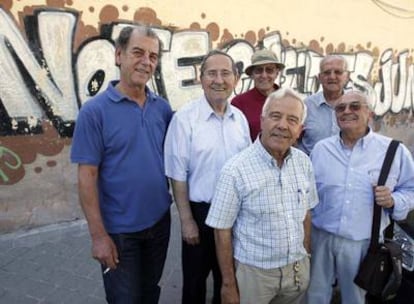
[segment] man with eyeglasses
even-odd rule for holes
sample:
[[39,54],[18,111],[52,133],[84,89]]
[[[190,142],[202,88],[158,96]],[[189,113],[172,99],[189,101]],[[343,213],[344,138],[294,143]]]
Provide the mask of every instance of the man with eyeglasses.
[[320,72],[318,78],[323,90],[305,98],[305,104],[307,105],[308,113],[304,126],[303,132],[297,144],[297,147],[309,155],[317,142],[325,138],[338,133],[339,129],[336,120],[334,110],[335,105],[338,100],[344,93],[344,88],[349,80],[349,73],[347,70],[347,62],[342,56],[336,55],[327,55],[320,61]]
[[273,92],[279,89],[279,87],[275,82],[276,79],[285,66],[285,65],[279,62],[277,56],[271,51],[266,49],[262,49],[256,51],[252,56],[251,61],[251,65],[246,68],[245,73],[254,81],[254,88],[244,93],[234,97],[231,104],[240,109],[245,115],[249,123],[250,133],[252,141],[255,140],[260,131],[260,122],[261,110],[268,95]]
[[340,129],[340,133],[320,141],[315,146],[311,155],[320,202],[312,211],[312,242],[311,277],[307,296],[308,304],[329,304],[332,296],[332,283],[337,277],[340,290],[342,303],[365,304],[365,292],[353,282],[361,262],[367,252],[370,241],[374,199],[384,210],[381,219],[381,232],[389,222],[387,214],[391,214],[394,220],[403,220],[414,207],[414,162],[410,151],[401,143],[398,148],[385,186],[375,186],[378,179],[385,154],[391,139],[382,135],[374,133],[368,125],[373,115],[371,99],[360,92],[352,91],[343,95],[335,106],[336,118]]
[[206,282],[208,275],[212,270],[214,285],[213,303],[220,303],[221,276],[216,256],[213,230],[204,223],[210,206],[219,173],[226,160],[245,148],[251,143],[249,135],[248,123],[241,111],[229,104],[228,100],[239,78],[236,65],[229,55],[221,51],[213,50],[205,56],[200,68],[200,79],[204,94],[199,98],[186,104],[176,112],[168,129],[165,144],[165,166],[166,174],[171,180],[173,192],[181,223],[182,243],[182,261],[183,279],[182,304],[202,304],[206,302]]

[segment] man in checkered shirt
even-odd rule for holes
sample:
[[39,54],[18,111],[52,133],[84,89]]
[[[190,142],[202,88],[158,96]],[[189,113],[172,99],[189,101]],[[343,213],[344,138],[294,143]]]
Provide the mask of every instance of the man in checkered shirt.
[[226,163],[221,173],[206,222],[210,226],[215,228],[215,238],[217,254],[222,276],[222,303],[297,303],[301,300],[309,282],[310,231],[311,223],[310,209],[318,203],[318,199],[311,162],[306,154],[292,146],[300,134],[306,114],[306,108],[301,98],[292,89],[281,89],[268,96],[263,108],[261,118],[261,134],[252,145],[236,155]]

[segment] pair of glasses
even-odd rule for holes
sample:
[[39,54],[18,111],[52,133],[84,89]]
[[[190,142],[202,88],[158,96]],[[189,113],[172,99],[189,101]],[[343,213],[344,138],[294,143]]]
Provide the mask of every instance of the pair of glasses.
[[337,113],[341,113],[343,112],[348,108],[352,111],[354,112],[359,111],[362,107],[363,106],[361,102],[356,101],[354,102],[346,103],[342,103],[335,106],[335,112]]
[[325,76],[329,76],[333,73],[336,76],[340,76],[344,74],[346,72],[342,70],[324,70],[326,71],[322,71],[321,74]]
[[277,68],[272,66],[268,66],[264,67],[260,66],[259,67],[255,67],[252,72],[256,75],[261,75],[263,72],[264,71],[268,74],[274,74],[277,70]]

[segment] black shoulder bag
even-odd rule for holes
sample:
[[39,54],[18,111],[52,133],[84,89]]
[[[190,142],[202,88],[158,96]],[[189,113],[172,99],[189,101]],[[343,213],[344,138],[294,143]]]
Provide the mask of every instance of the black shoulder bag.
[[[393,236],[394,222],[390,216],[391,222],[384,231],[384,243],[379,243],[379,235],[381,214],[382,208],[376,204],[374,197],[374,209],[370,245],[367,254],[363,260],[354,281],[358,286],[367,291],[367,293],[382,300],[389,300],[395,297],[401,283],[402,277],[402,251],[399,245],[392,241]],[[384,185],[386,181],[397,148],[400,142],[394,140],[393,139],[388,148],[380,174],[378,182],[378,185]]]

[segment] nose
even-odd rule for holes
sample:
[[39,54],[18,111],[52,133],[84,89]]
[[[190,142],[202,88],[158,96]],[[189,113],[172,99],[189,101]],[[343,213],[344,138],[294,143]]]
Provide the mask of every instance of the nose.
[[224,78],[221,73],[217,73],[216,77],[213,79],[214,83],[224,83]]
[[145,52],[143,55],[142,57],[141,55],[141,63],[148,65],[150,64],[150,54],[149,52]]
[[288,123],[286,118],[284,117],[282,117],[278,122],[277,128],[278,127],[279,129],[286,130],[288,127]]

